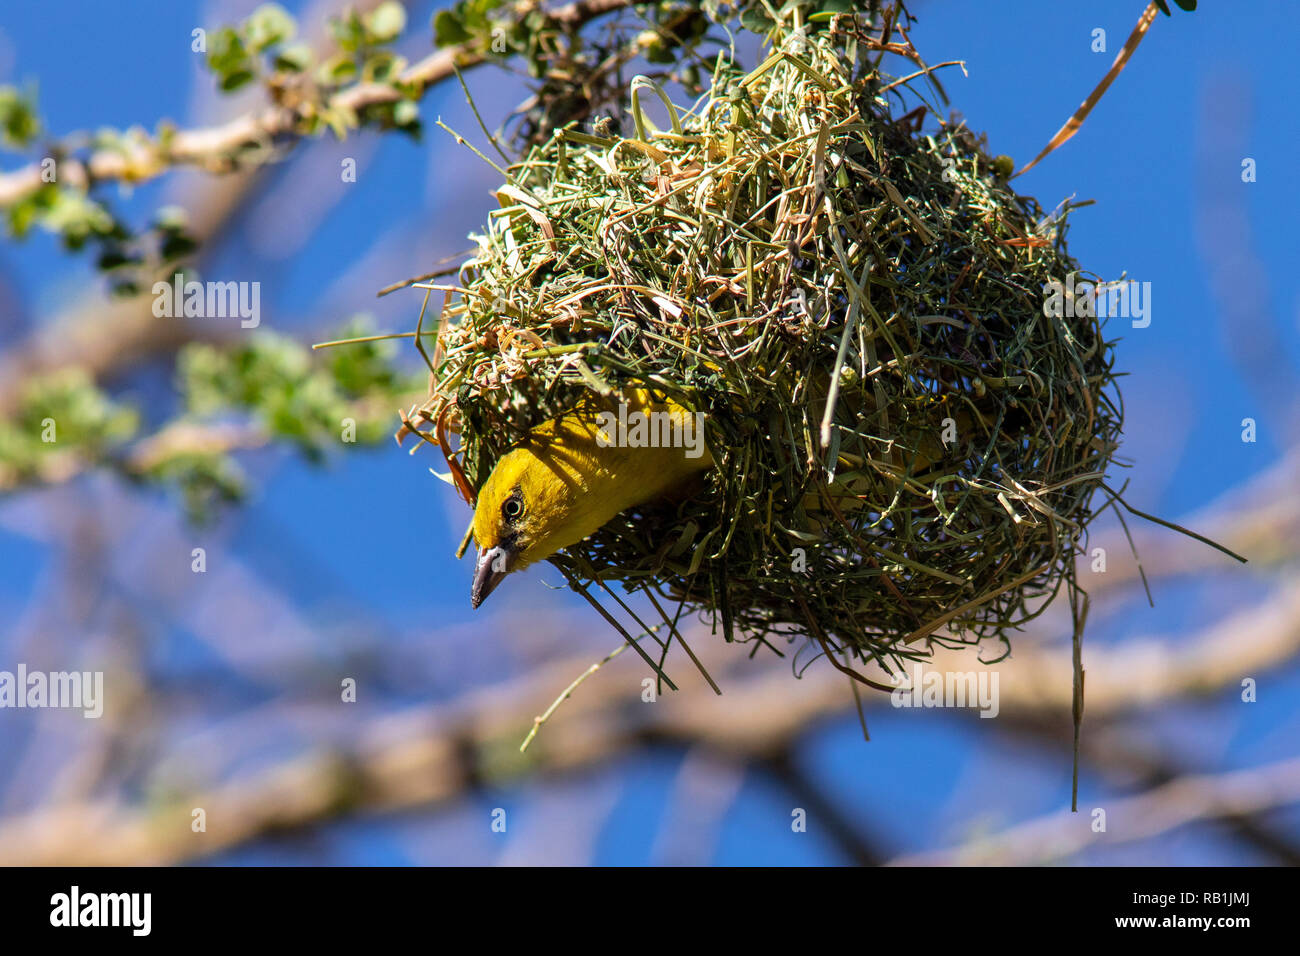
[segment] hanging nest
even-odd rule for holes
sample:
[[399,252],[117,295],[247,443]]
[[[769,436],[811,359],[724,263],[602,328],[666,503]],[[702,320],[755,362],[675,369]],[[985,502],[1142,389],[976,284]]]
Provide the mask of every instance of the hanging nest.
[[[700,611],[730,640],[775,642],[802,635],[844,669],[851,659],[892,672],[938,643],[995,642],[985,659],[1005,654],[1007,632],[1036,616],[1062,588],[1077,597],[1074,560],[1122,427],[1109,343],[1086,305],[1047,315],[1045,286],[1080,272],[1065,246],[1067,204],[1051,216],[1008,186],[1009,160],[993,160],[963,124],[936,119],[931,133],[919,132],[933,109],[909,107],[943,92],[908,42],[888,44],[919,65],[913,76],[894,80],[879,70],[885,47],[863,19],[841,16],[803,30],[775,27],[765,62],[746,75],[720,55],[707,96],[680,117],[655,85],[639,77],[632,88],[634,139],[564,129],[510,168],[495,211],[443,308],[425,417],[461,435],[452,471],[477,489],[515,441],[588,395],[648,386],[703,414],[715,467],[690,497],[635,508],[551,560],[577,585],[617,583],[673,600],[666,613]],[[647,130],[645,93],[658,94],[671,115],[672,131]]]

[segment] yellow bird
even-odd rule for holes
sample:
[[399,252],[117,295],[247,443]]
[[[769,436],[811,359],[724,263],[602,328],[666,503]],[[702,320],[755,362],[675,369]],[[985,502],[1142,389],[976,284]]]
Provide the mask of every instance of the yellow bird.
[[476,609],[510,572],[524,568],[586,538],[623,510],[660,498],[688,484],[714,463],[704,439],[701,413],[694,413],[670,399],[658,399],[645,389],[628,389],[606,401],[588,400],[564,416],[535,428],[522,443],[501,457],[477,497],[472,531],[479,550],[470,599]]
[[[604,401],[591,396],[563,417],[535,428],[521,444],[501,457],[478,495],[472,531],[479,550],[470,599],[476,609],[509,573],[528,566],[586,538],[624,510],[690,487],[690,481],[715,463],[704,441],[703,414],[639,388],[622,391]],[[821,521],[836,520],[860,507],[872,480],[861,473],[804,497],[813,532],[821,530]],[[885,455],[875,466],[897,476],[922,474],[943,461],[949,452],[937,426],[914,431],[905,451],[892,466]],[[964,408],[947,421],[966,434],[977,417]],[[842,454],[839,464],[851,474],[865,464]],[[874,400],[863,393],[854,399],[869,407]],[[989,422],[981,415],[977,418],[986,435]]]

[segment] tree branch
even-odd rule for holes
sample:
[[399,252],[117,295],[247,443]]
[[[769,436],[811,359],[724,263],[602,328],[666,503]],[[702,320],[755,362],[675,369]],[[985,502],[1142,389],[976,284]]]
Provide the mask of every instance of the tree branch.
[[[215,126],[174,132],[165,145],[154,141],[138,142],[120,148],[95,150],[86,160],[69,158],[58,163],[59,176],[65,180],[84,185],[107,181],[125,181],[136,184],[156,178],[175,166],[193,166],[213,172],[229,171],[232,158],[241,148],[300,139],[299,127],[304,117],[296,110],[276,105],[252,112]],[[434,51],[402,72],[400,81],[415,88],[421,96],[431,87],[453,76],[456,69],[465,70],[482,64],[486,59],[473,42]],[[323,106],[326,110],[358,113],[368,107],[396,102],[403,96],[393,85],[362,82],[333,94]],[[634,0],[575,0],[550,12],[551,21],[574,30],[605,14],[631,6]],[[32,194],[43,185],[41,163],[36,163],[0,176],[0,206],[10,205]],[[534,0],[526,0],[515,7],[520,16],[541,5]]]
[[[722,641],[701,640],[696,650],[712,672],[723,675],[724,697],[718,698],[698,679],[654,703],[643,703],[622,671],[610,671],[602,681],[588,682],[556,712],[526,755],[502,764],[502,755],[516,753],[519,739],[564,684],[591,664],[587,657],[568,659],[438,708],[420,708],[372,723],[335,749],[295,757],[267,771],[193,793],[166,808],[132,807],[109,799],[41,810],[0,821],[0,865],[175,863],[237,846],[273,830],[316,825],[356,811],[387,811],[440,804],[457,798],[488,780],[512,780],[523,774],[554,774],[590,767],[647,744],[701,745],[744,761],[763,760],[820,720],[848,713],[854,705],[841,674],[829,666],[811,667],[800,681],[793,681],[784,662],[748,662]],[[1221,624],[1174,656],[1158,652],[1149,641],[1114,648],[1088,668],[1088,717],[1112,716],[1172,698],[1236,686],[1243,673],[1256,674],[1294,656],[1300,644],[1300,589],[1283,587],[1258,633],[1247,624]],[[1000,700],[1002,714],[1068,718],[1071,705],[1070,650],[1029,645],[1001,667]],[[946,652],[936,657],[934,669],[972,667],[970,656]],[[210,832],[192,834],[189,814],[195,806],[206,809]],[[888,706],[888,696],[873,693],[863,698],[867,706]],[[1086,814],[1071,817],[1087,832]],[[854,855],[864,860],[870,855],[864,843]]]
[[1107,831],[1094,833],[1092,814],[1064,811],[1031,821],[962,847],[895,858],[889,865],[949,866],[954,865],[1037,865],[1070,857],[1092,846],[1109,846],[1149,839],[1190,823],[1207,820],[1234,820],[1300,801],[1300,757],[1265,766],[1218,775],[1185,776],[1133,797],[1105,801]]

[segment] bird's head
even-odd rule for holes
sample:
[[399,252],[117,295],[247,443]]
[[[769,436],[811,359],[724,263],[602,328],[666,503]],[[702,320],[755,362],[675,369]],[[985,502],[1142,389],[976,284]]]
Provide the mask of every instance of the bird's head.
[[[476,609],[511,571],[522,569],[588,537],[625,509],[656,499],[713,464],[707,448],[693,456],[670,442],[657,447],[623,446],[611,442],[597,405],[589,401],[569,414],[533,429],[521,444],[501,457],[478,494],[472,530],[479,549],[472,590],[472,604]],[[680,407],[653,403],[646,392],[624,392],[624,400],[636,410],[671,411],[681,417],[685,412]]]
[[524,446],[507,453],[499,461],[478,495],[473,522],[473,534],[479,549],[472,587],[472,604],[476,609],[510,572],[524,568],[588,536],[612,516],[583,493],[591,490],[589,481],[575,472],[569,459],[554,448]]

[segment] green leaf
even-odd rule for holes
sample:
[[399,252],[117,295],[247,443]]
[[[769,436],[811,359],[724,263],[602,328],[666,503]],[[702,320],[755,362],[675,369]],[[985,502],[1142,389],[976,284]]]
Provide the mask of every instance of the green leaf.
[[24,93],[11,86],[2,86],[0,90],[0,137],[6,145],[20,148],[26,146],[40,134],[40,121],[36,114],[35,97],[33,93]]
[[434,22],[435,44],[439,47],[458,45],[468,41],[471,37],[460,17],[454,12],[450,10],[441,10],[435,15]]
[[397,78],[405,68],[408,61],[403,57],[387,51],[381,51],[374,54],[367,59],[362,71],[363,79],[369,82],[387,83]]
[[320,82],[327,85],[336,85],[350,81],[357,76],[357,65],[349,55],[338,55],[322,63],[318,69],[317,76]]
[[[335,386],[347,397],[360,397],[375,389],[396,389],[402,386],[391,363],[396,351],[393,341],[381,340],[334,349],[328,359],[327,367]],[[368,316],[359,315],[353,317],[338,334],[338,338],[365,336],[374,330]]]
[[133,253],[115,244],[104,248],[97,260],[97,268],[105,272],[137,265],[142,262],[142,257],[137,253]]
[[344,16],[330,20],[330,29],[341,50],[348,52],[354,52],[365,44],[365,27],[359,15],[353,10],[348,10]]
[[164,261],[171,262],[191,254],[198,249],[198,242],[188,234],[181,232],[165,232],[160,243],[160,255]]
[[659,64],[676,63],[676,57],[674,49],[660,36],[652,31],[643,31],[639,45],[642,53],[647,62]]
[[394,105],[393,112],[393,123],[399,127],[406,127],[418,122],[420,117],[419,104],[410,100],[401,100]]
[[389,42],[401,34],[405,29],[407,20],[405,8],[395,0],[386,0],[367,16],[366,22],[367,31],[372,41],[379,43]]
[[1182,10],[1189,12],[1194,12],[1197,8],[1197,0],[1174,0]]
[[219,88],[224,92],[232,92],[246,85],[254,79],[254,75],[251,71],[243,70],[238,70],[224,75],[219,84]]
[[207,59],[210,68],[219,75],[225,75],[235,71],[251,69],[250,59],[242,37],[232,29],[227,27],[219,30],[213,35]]
[[167,205],[160,207],[153,215],[153,225],[158,229],[168,231],[181,231],[188,227],[189,219],[187,210],[183,207],[175,205]]
[[320,110],[319,116],[322,120],[334,133],[341,142],[346,139],[349,126],[357,126],[356,121],[349,123],[350,119],[355,120],[355,115],[349,117],[343,110],[335,109]]
[[299,43],[287,46],[279,51],[274,60],[274,68],[287,72],[299,73],[304,72],[310,67],[313,57],[312,49],[306,44]]
[[30,229],[54,204],[60,188],[53,184],[44,184],[37,190],[10,206],[8,212],[10,230],[17,239],[25,236]]
[[39,434],[41,423],[45,418],[54,418],[58,424],[58,441],[55,447],[97,449],[132,436],[138,428],[139,416],[135,409],[115,403],[95,385],[88,373],[81,369],[67,369],[51,373],[32,382],[22,395],[15,419],[21,428],[30,434]]
[[80,192],[64,189],[57,193],[48,211],[41,220],[46,229],[60,234],[68,248],[79,249],[92,234],[113,237],[119,236],[122,230],[104,207]]
[[39,210],[35,203],[28,199],[24,199],[10,206],[7,211],[8,217],[8,223],[11,235],[16,238],[21,238],[27,235],[38,216]]
[[760,35],[765,35],[773,28],[774,22],[767,14],[759,3],[755,3],[742,12],[740,19],[742,25],[745,30]]
[[458,7],[462,12],[465,26],[472,36],[487,36],[489,31],[488,14],[499,6],[503,0],[462,0]]
[[292,39],[296,31],[296,24],[292,16],[282,7],[275,3],[267,3],[260,6],[248,17],[243,26],[243,32],[249,46],[255,51],[261,53],[273,45]]

